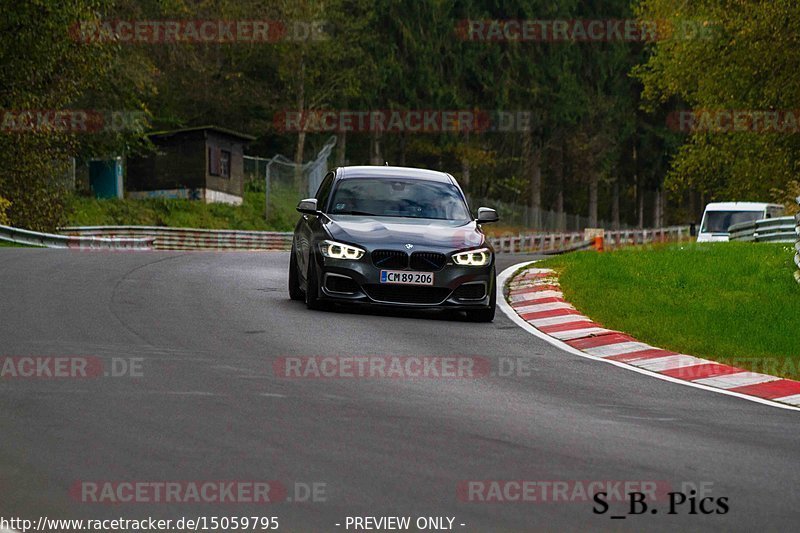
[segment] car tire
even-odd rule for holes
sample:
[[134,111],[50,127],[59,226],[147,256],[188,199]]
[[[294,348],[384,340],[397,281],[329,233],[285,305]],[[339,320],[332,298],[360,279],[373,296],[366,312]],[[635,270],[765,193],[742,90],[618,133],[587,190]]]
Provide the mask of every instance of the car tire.
[[[495,316],[496,306],[496,288],[492,283],[489,308],[484,309],[467,311],[466,313],[469,320],[473,322],[483,322],[485,323],[492,322]],[[493,274],[494,276],[494,269]]]
[[299,276],[296,257],[296,249],[292,244],[290,255],[288,282],[288,291],[291,300],[300,301],[304,300],[304,294],[299,284]]
[[306,279],[306,283],[305,300],[307,308],[313,310],[320,310],[325,308],[325,304],[319,298],[319,285],[316,270],[316,261],[312,253],[309,257],[309,264]]

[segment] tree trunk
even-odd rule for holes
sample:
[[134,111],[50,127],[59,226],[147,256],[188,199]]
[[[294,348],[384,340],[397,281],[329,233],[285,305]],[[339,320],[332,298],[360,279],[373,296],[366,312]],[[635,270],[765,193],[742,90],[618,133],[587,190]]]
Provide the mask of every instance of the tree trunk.
[[374,131],[371,136],[370,159],[370,164],[379,166],[384,164],[381,148],[381,131]]
[[554,156],[554,163],[552,167],[556,189],[556,203],[555,207],[557,216],[557,229],[561,231],[566,231],[566,221],[564,215],[564,177],[565,173],[564,164],[564,146],[563,142],[557,142]]
[[643,182],[638,167],[638,155],[636,146],[634,142],[632,149],[632,155],[634,175],[633,177],[636,189],[637,211],[637,227],[641,229],[644,227],[644,198],[645,194]]
[[645,192],[640,184],[638,188],[638,218],[637,225],[640,229],[644,227],[644,221],[645,199]]
[[526,130],[523,133],[523,148],[524,170],[530,184],[529,191],[529,203],[533,216],[531,221],[531,225],[536,228],[541,228],[541,148],[534,141],[532,131]]
[[653,220],[653,227],[658,228],[662,227],[662,223],[663,217],[662,213],[663,205],[663,201],[662,192],[660,188],[655,191],[654,199]]
[[[298,137],[294,160],[296,165],[294,179],[295,189],[302,192],[302,197],[307,196],[307,190],[308,185],[305,181],[302,171],[302,167],[304,156],[304,147],[306,139],[305,125],[305,121],[303,121]],[[297,110],[302,118],[305,110],[305,65],[304,58],[301,58],[300,63],[299,83],[297,101]]]
[[599,181],[598,174],[592,170],[589,186],[589,226],[593,228],[597,227],[598,223],[598,197]]
[[[470,162],[468,156],[464,154],[461,159],[461,185],[465,192],[467,191],[469,185],[471,168]],[[465,131],[465,140],[464,145],[468,147],[469,145],[469,137],[470,139],[469,131]]]
[[337,134],[337,151],[336,162],[337,166],[346,166],[346,142],[347,140],[346,131],[338,131]]
[[614,230],[620,230],[620,196],[619,179],[617,175],[614,180],[613,184],[612,193],[612,226]]
[[302,193],[303,197],[307,196],[307,185],[302,169],[304,154],[304,147],[306,139],[306,131],[299,131],[298,136],[297,145],[294,159],[295,163],[295,170],[294,181],[296,190]]
[[400,133],[399,144],[400,144],[399,159],[396,165],[402,166],[406,166],[406,138],[405,133]]

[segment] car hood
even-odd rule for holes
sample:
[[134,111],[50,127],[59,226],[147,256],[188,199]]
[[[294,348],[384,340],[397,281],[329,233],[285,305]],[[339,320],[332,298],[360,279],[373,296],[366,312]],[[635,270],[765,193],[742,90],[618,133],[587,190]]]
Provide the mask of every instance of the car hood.
[[372,248],[385,246],[392,247],[408,244],[430,247],[445,248],[455,250],[483,245],[486,237],[474,221],[458,221],[367,216],[329,215],[325,226],[331,238]]

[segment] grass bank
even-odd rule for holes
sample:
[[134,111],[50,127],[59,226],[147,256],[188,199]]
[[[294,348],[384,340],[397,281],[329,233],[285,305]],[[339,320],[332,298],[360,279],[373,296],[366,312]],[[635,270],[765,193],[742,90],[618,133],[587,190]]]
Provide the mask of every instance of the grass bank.
[[642,341],[665,349],[711,359],[759,372],[800,379],[800,287],[793,278],[792,246],[785,244],[759,244],[745,243],[703,244],[690,243],[625,249],[608,253],[578,253],[550,259],[536,265],[557,269],[566,298],[585,314],[610,328],[628,333]]
[[242,206],[222,204],[207,204],[197,201],[174,199],[151,199],[135,200],[99,199],[76,196],[72,197],[68,204],[68,224],[74,226],[109,225],[143,225],[219,229],[288,231],[292,230],[299,216],[295,209],[297,201],[295,192],[287,189],[276,189],[271,192],[271,214],[268,220],[264,220],[264,210],[265,198],[262,192],[251,191],[245,192]]

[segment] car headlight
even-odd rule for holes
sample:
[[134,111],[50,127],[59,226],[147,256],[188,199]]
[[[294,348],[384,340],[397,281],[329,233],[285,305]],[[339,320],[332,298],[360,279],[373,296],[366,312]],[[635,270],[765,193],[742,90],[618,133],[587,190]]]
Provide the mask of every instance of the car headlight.
[[470,266],[484,266],[488,264],[491,258],[491,254],[490,250],[486,248],[457,253],[452,255],[453,260],[457,265]]
[[365,254],[365,250],[349,245],[333,241],[326,240],[319,243],[320,250],[323,256],[328,258],[339,259],[358,260]]

